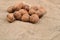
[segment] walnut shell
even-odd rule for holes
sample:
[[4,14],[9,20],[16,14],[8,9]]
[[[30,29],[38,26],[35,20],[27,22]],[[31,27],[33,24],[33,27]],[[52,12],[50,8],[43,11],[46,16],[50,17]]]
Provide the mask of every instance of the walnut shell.
[[40,12],[44,14],[45,12],[46,14],[46,12],[45,8],[41,7],[39,7]]
[[29,10],[29,5],[24,5],[23,9],[27,10],[28,12]]
[[39,17],[43,16],[43,12],[42,14],[41,11],[37,10],[39,11],[36,11],[36,13]]
[[39,19],[38,15],[34,14],[30,16],[30,22],[35,23],[36,23],[40,20]]
[[35,14],[37,12],[33,9],[30,9],[29,12],[30,15]]
[[37,6],[32,6],[31,9],[38,10],[39,7]]
[[15,11],[14,8],[14,6],[10,6],[9,8],[8,6],[7,12],[12,13]]
[[15,11],[17,12],[14,12],[14,16],[17,20],[21,20],[21,16],[22,16],[20,12],[19,11]]
[[29,16],[30,18],[29,14],[24,14],[21,19],[22,21],[27,22],[29,21]]
[[28,12],[24,9],[22,9],[18,11],[22,14],[20,15],[28,14]]
[[11,13],[7,15],[7,18],[8,22],[12,23],[15,19],[13,13]]
[[25,3],[18,3],[14,5],[15,10],[17,11],[23,8],[24,4]]

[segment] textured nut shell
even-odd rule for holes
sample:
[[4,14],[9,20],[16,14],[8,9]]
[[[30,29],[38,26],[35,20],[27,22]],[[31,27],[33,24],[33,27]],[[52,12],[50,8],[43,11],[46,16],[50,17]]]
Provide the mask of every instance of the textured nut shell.
[[13,13],[9,14],[7,16],[8,23],[9,21],[10,23],[14,21],[15,19]]
[[29,12],[30,15],[35,14],[37,12],[33,9],[30,9]]
[[21,20],[21,13],[19,11],[15,11],[17,12],[14,12],[14,16],[17,20]]
[[28,14],[28,12],[24,9],[22,9],[18,11],[22,14],[20,15]]
[[31,9],[38,10],[39,7],[37,6],[32,6]]
[[14,6],[10,6],[9,8],[8,6],[7,12],[12,13],[14,12]]
[[38,15],[34,14],[30,16],[30,22],[35,23],[36,23],[40,20],[39,19]]
[[25,10],[29,11],[29,5],[24,5],[23,9],[27,9]]
[[40,13],[42,12],[38,10],[37,12],[36,10],[36,14],[40,17],[45,13]]
[[17,11],[23,8],[24,4],[22,3],[18,3],[14,5],[15,10],[17,10]]
[[22,21],[27,22],[29,21],[29,16],[30,18],[29,14],[24,14],[21,19]]
[[41,7],[39,9],[41,13],[44,13],[42,14],[46,13],[46,12],[45,8]]

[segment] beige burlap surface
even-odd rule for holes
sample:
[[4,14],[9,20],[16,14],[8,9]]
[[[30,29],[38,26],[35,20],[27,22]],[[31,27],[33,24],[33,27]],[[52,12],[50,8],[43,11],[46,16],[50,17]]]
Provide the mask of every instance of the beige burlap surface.
[[[60,0],[0,0],[0,40],[60,40]],[[33,24],[25,22],[17,21],[16,21],[12,23],[7,22],[6,17],[7,13],[8,14],[6,10],[7,10],[8,6],[14,5],[14,4],[18,2],[25,2],[32,5],[40,5],[44,7],[45,9],[46,7],[47,12],[39,21],[37,24]]]

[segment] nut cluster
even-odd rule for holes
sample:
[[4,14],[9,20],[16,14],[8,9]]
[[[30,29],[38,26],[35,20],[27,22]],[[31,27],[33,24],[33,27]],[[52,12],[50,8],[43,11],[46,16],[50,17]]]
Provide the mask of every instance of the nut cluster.
[[46,11],[43,7],[37,6],[30,6],[26,4],[22,3],[18,3],[13,6],[8,7],[7,11],[9,14],[8,13],[7,18],[8,22],[12,23],[13,21],[18,20],[26,22],[37,23],[42,16],[46,13]]

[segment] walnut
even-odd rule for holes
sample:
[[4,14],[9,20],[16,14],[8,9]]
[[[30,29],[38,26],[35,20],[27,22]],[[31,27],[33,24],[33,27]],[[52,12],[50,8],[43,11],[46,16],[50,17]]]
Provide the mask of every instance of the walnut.
[[39,19],[38,15],[34,14],[30,16],[30,22],[35,23],[36,23],[40,20]]
[[38,10],[39,7],[37,6],[32,6],[31,9]]
[[21,20],[21,16],[22,16],[20,12],[19,11],[15,11],[17,12],[14,12],[14,16],[17,20]]
[[24,9],[28,11],[29,11],[29,5],[27,5],[25,4],[23,8]]
[[24,9],[22,9],[18,11],[22,14],[20,15],[28,14],[28,12]]
[[35,14],[37,12],[33,9],[30,9],[29,12],[30,15]]
[[16,3],[14,6],[15,10],[17,11],[23,8],[24,4],[25,3]]
[[7,18],[8,22],[12,23],[15,19],[13,13],[11,13],[7,15]]
[[39,9],[41,13],[45,14],[46,12],[45,8],[41,7],[39,7]]
[[29,14],[24,14],[21,19],[22,21],[27,22],[29,21],[29,16],[30,18]]
[[10,6],[9,8],[8,6],[7,12],[12,13],[15,11],[14,8],[14,6]]
[[37,10],[39,11],[36,11],[36,13],[39,17],[43,16],[43,12],[42,14],[41,11]]

